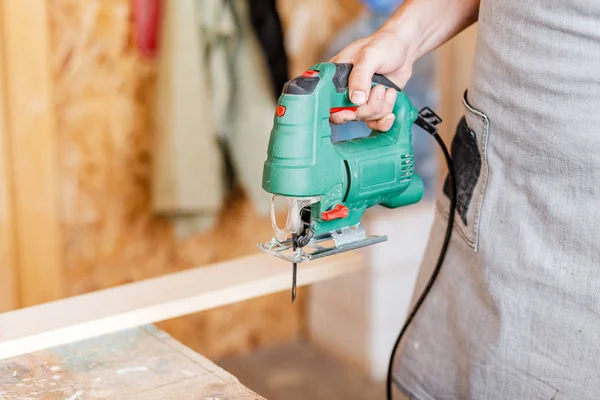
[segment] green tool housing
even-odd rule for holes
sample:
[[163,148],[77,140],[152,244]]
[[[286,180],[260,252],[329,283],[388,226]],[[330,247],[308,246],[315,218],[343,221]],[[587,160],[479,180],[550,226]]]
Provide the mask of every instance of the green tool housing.
[[[404,92],[382,75],[374,75],[373,83],[395,88],[398,92],[393,110],[396,119],[388,132],[374,131],[367,137],[335,143],[331,142],[330,114],[340,109],[355,107],[348,96],[348,77],[352,68],[352,64],[317,63],[303,74],[287,83],[278,101],[269,142],[267,159],[264,164],[262,186],[264,190],[278,196],[302,198],[321,196],[321,200],[311,206],[311,229],[317,235],[358,224],[367,208],[378,205],[388,208],[395,208],[416,203],[421,200],[424,191],[422,179],[414,172],[414,162],[412,144],[412,126],[418,116],[418,112]],[[344,213],[330,213],[342,209]]]

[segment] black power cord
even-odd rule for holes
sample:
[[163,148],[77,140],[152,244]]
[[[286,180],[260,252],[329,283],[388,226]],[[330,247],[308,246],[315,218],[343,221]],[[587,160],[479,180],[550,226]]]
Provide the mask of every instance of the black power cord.
[[435,126],[441,122],[440,118],[427,107],[420,111],[415,124],[421,127],[432,135],[439,145],[444,155],[447,164],[451,189],[450,207],[447,227],[443,244],[435,267],[431,276],[424,289],[407,318],[397,338],[393,348],[389,363],[386,387],[387,399],[392,400],[392,385],[393,377],[392,373],[394,360],[399,345],[406,331],[416,315],[420,307],[429,293],[440,271],[445,258],[450,241],[453,229],[454,217],[456,206],[456,179],[452,161],[449,151],[439,135]]

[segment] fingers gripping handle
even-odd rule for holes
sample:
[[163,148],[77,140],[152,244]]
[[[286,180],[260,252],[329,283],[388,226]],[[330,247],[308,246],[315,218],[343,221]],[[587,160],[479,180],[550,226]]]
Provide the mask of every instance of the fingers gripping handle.
[[[380,74],[374,74],[372,78],[372,85],[380,84],[388,88],[393,88],[398,92],[392,113],[396,116],[394,122],[391,128],[386,132],[372,131],[370,135],[382,133],[389,137],[396,142],[400,136],[401,129],[407,129],[403,126],[407,117],[405,113],[414,111],[416,116],[416,112],[407,97],[397,85],[386,77]],[[332,99],[331,113],[347,109],[356,110],[357,106],[349,100],[348,85],[349,77],[354,65],[347,63],[334,63],[335,67],[335,72],[332,79],[332,82],[335,88],[335,94]]]
[[[301,123],[311,116],[323,120],[333,113],[347,109],[355,110],[359,107],[349,99],[348,90],[348,81],[353,68],[353,64],[345,63],[327,63],[316,64],[299,76],[286,83],[276,111],[276,120],[288,126]],[[392,112],[395,118],[391,128],[387,132],[372,131],[371,134],[384,135],[394,142],[402,138],[410,140],[410,129],[417,116],[417,112],[404,92],[395,84],[383,75],[374,74],[372,78],[372,85],[381,84],[388,88],[393,88],[397,91],[396,100]],[[318,102],[317,112],[313,114],[315,100]],[[322,134],[330,134],[330,130],[325,130]],[[287,107],[291,107],[290,112],[286,112]]]

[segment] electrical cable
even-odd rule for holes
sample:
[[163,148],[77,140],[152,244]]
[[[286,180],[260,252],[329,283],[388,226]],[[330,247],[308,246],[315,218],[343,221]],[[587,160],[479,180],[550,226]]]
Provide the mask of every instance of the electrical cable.
[[448,249],[453,229],[455,209],[456,209],[456,178],[451,156],[446,146],[434,127],[426,121],[425,122],[420,116],[416,123],[430,133],[438,143],[444,155],[447,164],[451,190],[449,215],[447,227],[443,244],[435,267],[425,287],[407,318],[397,338],[393,348],[389,363],[386,386],[387,400],[392,400],[392,385],[393,377],[392,373],[394,360],[397,350],[402,339],[409,326],[415,317],[420,307],[429,293],[440,271]]

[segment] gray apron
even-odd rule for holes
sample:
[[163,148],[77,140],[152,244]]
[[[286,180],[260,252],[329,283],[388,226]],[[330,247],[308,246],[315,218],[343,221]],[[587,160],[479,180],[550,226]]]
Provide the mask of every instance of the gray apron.
[[[463,100],[465,117],[458,127],[451,147],[457,174],[458,205],[452,242],[440,275],[401,344],[395,361],[394,376],[395,385],[412,399],[547,399],[600,399],[600,0],[481,0],[479,30],[472,82]],[[414,295],[419,295],[433,268],[443,241],[449,203],[445,188],[441,186],[437,199],[437,213]]]

